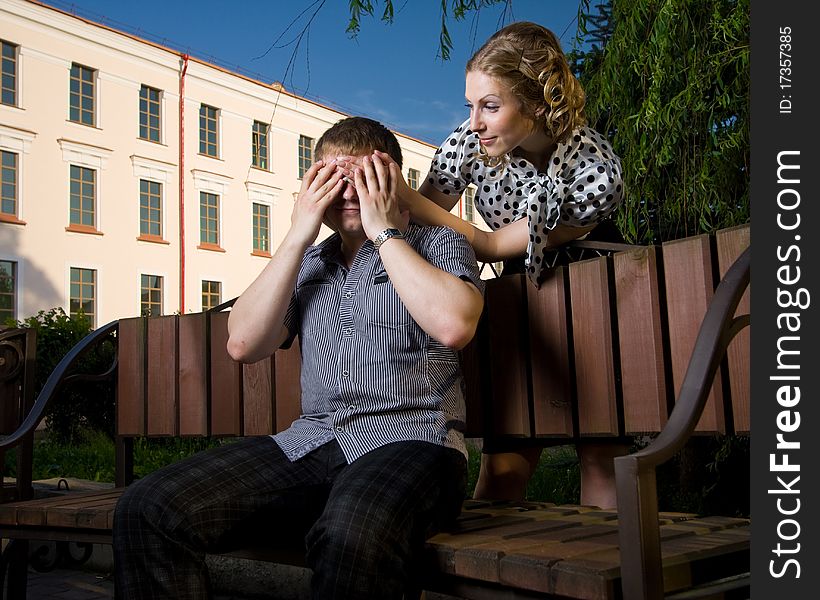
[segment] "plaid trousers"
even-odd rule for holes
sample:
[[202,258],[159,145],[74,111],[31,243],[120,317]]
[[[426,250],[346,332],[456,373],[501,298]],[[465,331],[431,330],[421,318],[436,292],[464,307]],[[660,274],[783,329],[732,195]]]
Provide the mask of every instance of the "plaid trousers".
[[349,599],[401,599],[405,590],[414,588],[413,568],[426,537],[459,514],[466,483],[466,461],[459,451],[419,441],[395,442],[374,450],[348,465],[336,441],[324,445],[292,463],[270,437],[261,437],[241,440],[198,454],[157,471],[131,484],[118,502],[114,518],[115,593],[118,599],[204,599],[212,597],[204,554],[238,548],[240,541],[277,538],[284,529],[303,531],[308,565],[312,570],[312,596],[318,600]]

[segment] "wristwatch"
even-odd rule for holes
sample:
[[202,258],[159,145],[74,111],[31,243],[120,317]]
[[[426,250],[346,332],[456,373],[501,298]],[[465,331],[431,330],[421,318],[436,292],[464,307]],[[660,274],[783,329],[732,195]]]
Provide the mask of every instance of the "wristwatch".
[[396,238],[403,239],[404,237],[403,233],[399,229],[393,228],[387,228],[379,233],[373,240],[373,246],[377,251],[383,243],[388,240],[392,238]]

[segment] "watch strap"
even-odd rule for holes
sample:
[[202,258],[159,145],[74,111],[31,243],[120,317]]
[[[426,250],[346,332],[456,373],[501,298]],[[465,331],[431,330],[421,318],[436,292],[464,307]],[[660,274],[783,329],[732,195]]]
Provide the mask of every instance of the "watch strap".
[[383,243],[392,238],[398,238],[403,239],[404,237],[403,233],[399,229],[393,228],[387,228],[379,233],[373,240],[374,249],[378,250]]

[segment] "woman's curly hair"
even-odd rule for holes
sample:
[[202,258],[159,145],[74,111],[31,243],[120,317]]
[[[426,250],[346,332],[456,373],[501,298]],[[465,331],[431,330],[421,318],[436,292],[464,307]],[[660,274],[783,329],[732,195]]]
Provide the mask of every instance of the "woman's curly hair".
[[492,76],[505,84],[522,103],[527,114],[559,143],[565,141],[575,129],[586,124],[586,117],[584,112],[585,94],[580,83],[572,73],[556,36],[548,29],[535,23],[522,21],[510,24],[492,35],[467,63],[465,72],[477,71]]

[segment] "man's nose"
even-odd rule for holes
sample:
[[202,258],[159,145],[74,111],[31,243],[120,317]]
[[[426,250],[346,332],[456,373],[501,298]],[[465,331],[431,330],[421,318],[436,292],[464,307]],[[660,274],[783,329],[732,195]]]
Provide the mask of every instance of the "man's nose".
[[358,198],[357,192],[354,183],[345,183],[342,196],[346,200],[357,200]]

